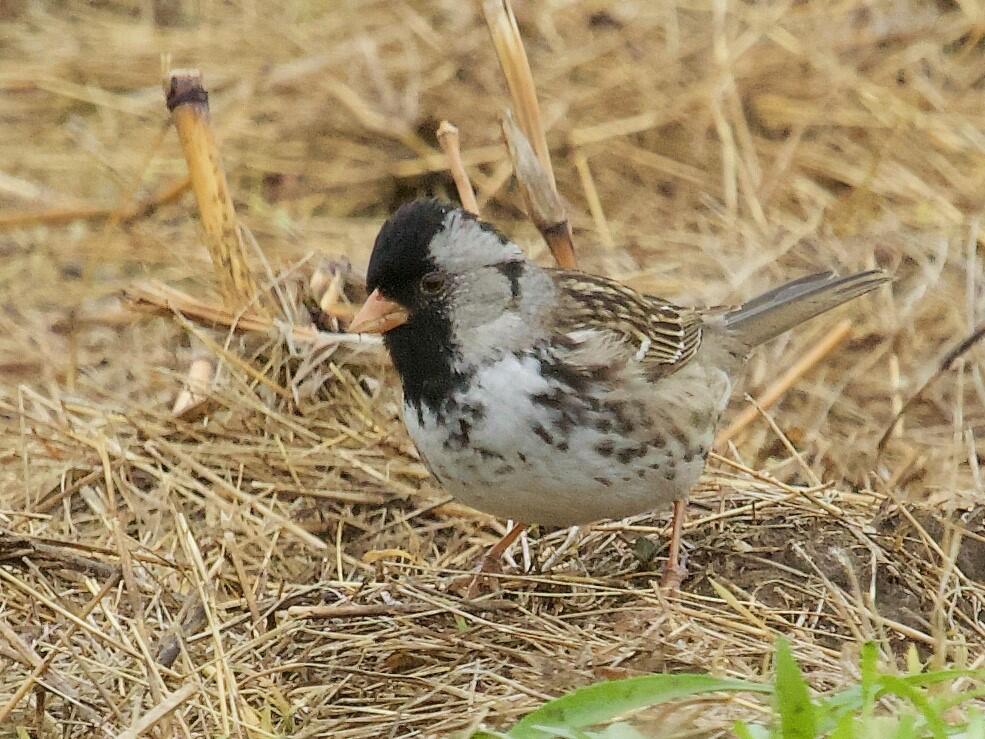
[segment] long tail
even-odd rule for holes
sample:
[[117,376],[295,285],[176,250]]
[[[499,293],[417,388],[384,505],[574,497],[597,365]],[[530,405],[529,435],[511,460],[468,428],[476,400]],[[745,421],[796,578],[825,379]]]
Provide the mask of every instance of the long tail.
[[751,348],[839,305],[864,294],[884,283],[890,279],[880,270],[871,270],[843,277],[827,272],[803,277],[768,291],[728,313],[724,317],[725,326],[734,335]]

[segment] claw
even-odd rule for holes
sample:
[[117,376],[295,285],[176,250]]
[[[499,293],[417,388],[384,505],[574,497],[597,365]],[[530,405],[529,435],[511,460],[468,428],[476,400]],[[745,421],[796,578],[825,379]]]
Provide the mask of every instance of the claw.
[[472,599],[482,594],[490,592],[494,589],[490,584],[490,578],[484,576],[488,574],[503,574],[501,560],[505,552],[526,528],[526,524],[516,523],[481,559],[473,575],[465,576],[452,581],[450,588],[457,592],[464,591],[467,598]]

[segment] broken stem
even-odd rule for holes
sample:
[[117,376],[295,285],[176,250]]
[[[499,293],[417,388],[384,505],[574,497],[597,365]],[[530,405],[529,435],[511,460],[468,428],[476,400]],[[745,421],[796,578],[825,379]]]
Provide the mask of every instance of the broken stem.
[[448,159],[449,168],[455,183],[463,208],[474,215],[479,216],[479,208],[471,182],[462,161],[458,128],[445,119],[439,126],[436,133],[439,144]]
[[536,156],[527,137],[517,124],[509,110],[504,113],[501,123],[506,144],[513,162],[515,174],[530,218],[548,245],[558,265],[565,269],[573,269],[576,265],[572,235],[565,209],[551,181],[550,176]]

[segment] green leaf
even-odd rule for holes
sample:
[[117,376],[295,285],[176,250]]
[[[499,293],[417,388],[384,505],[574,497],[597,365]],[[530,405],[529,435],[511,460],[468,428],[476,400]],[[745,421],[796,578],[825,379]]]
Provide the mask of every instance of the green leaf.
[[625,722],[617,722],[597,731],[589,732],[588,735],[593,739],[653,739],[642,733],[630,724]]
[[521,719],[508,734],[513,739],[544,739],[560,734],[559,729],[565,730],[578,729],[603,723],[629,711],[679,698],[722,691],[743,691],[765,693],[772,692],[769,685],[734,679],[722,679],[700,674],[683,674],[671,675],[661,674],[643,676],[592,684],[574,691],[549,702]]
[[855,730],[856,724],[854,714],[846,712],[839,716],[835,727],[829,736],[829,739],[856,739],[856,734]]
[[740,721],[733,725],[733,731],[738,739],[769,739],[770,733],[766,727],[758,724],[748,724]]
[[554,739],[594,739],[593,735],[579,729],[570,727],[551,727],[549,735]]
[[[850,717],[864,705],[863,718],[870,716],[876,700],[889,691],[882,683],[882,677],[875,669],[875,652],[863,657],[863,685],[853,686],[820,700],[816,708],[817,728],[822,736],[832,731],[831,739],[842,736],[836,733],[836,726],[840,729],[843,716]],[[978,680],[985,680],[985,671],[951,669],[909,675],[893,678],[907,686],[918,688],[952,681],[960,677],[966,677]],[[979,697],[980,689],[975,689],[938,702],[938,713],[971,699]],[[855,737],[857,733],[853,730],[844,737]],[[869,696],[863,697],[865,690],[869,690]]]
[[861,695],[862,721],[863,725],[872,717],[875,707],[877,690],[875,684],[878,677],[878,647],[875,643],[870,641],[863,644],[860,657],[860,669],[861,679],[860,683]]
[[866,699],[874,692],[875,683],[878,678],[878,646],[872,641],[863,643],[860,656],[860,664],[861,682]]
[[862,690],[860,686],[855,685],[821,700],[815,708],[815,714],[817,722],[817,731],[823,736],[840,724],[843,717],[847,716],[851,717],[863,705]]
[[891,675],[881,675],[878,680],[883,691],[893,694],[910,702],[923,716],[935,739],[945,739],[947,732],[947,725],[924,694],[905,680]]
[[985,670],[946,669],[942,670],[923,673],[915,675],[909,675],[897,678],[907,685],[915,687],[922,687],[940,683],[952,681],[960,677],[966,677],[980,681],[985,679]]
[[893,735],[893,739],[919,739],[922,733],[917,730],[915,717],[907,714],[901,714],[898,718]]
[[814,708],[810,698],[808,687],[802,676],[799,668],[791,653],[789,645],[786,641],[778,638],[776,648],[775,671],[775,694],[777,702],[777,709],[780,716],[781,736],[785,739],[814,739],[817,734],[817,723]]
[[963,733],[952,735],[952,739],[985,739],[985,715],[974,709],[970,709],[968,713],[968,722]]
[[985,686],[971,690],[967,690],[957,695],[953,695],[939,699],[934,703],[937,709],[941,714],[952,708],[968,702],[985,696]]

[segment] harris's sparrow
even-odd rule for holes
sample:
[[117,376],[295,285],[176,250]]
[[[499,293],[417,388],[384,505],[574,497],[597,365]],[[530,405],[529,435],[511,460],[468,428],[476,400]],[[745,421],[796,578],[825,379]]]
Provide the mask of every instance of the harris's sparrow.
[[351,331],[381,333],[404,389],[404,422],[426,466],[448,491],[467,505],[494,515],[530,523],[569,526],[642,513],[684,499],[702,472],[718,421],[751,348],[882,284],[887,278],[877,269],[840,278],[829,272],[801,278],[767,292],[735,309],[684,308],[599,276],[540,267],[527,260],[520,248],[491,226],[459,208],[434,200],[419,200],[401,206],[381,227],[366,274],[370,297],[350,325]]

